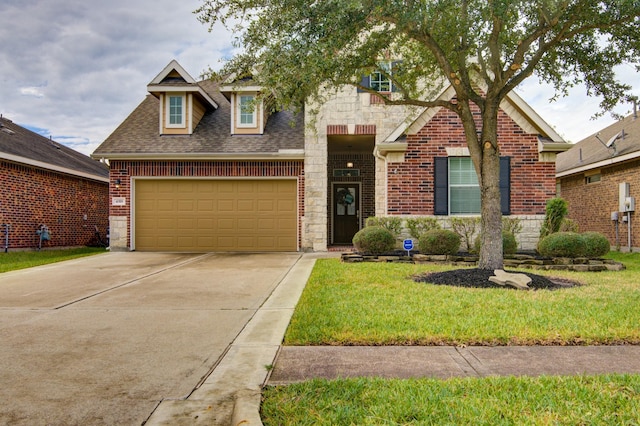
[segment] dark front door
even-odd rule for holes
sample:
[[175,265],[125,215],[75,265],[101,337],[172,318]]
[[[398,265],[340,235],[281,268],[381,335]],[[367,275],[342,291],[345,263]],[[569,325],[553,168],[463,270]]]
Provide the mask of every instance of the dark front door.
[[360,189],[358,184],[333,184],[333,240],[334,244],[351,244],[353,237],[360,229]]

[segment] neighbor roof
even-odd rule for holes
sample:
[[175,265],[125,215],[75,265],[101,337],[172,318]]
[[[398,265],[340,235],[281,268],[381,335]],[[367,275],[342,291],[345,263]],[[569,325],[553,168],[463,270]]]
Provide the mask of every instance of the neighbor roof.
[[[570,149],[558,155],[556,165],[556,176],[561,177],[603,167],[633,159],[640,158],[640,120],[632,114],[623,119],[578,142]],[[605,146],[608,141],[613,140],[616,136],[620,136],[609,149]]]
[[303,114],[295,114],[285,111],[276,112],[269,116],[263,135],[231,135],[230,130],[231,117],[230,102],[220,93],[218,84],[209,80],[204,80],[197,83],[218,105],[217,109],[207,111],[191,135],[160,135],[159,130],[159,100],[150,94],[92,154],[93,158],[124,159],[205,159],[234,158],[303,158],[304,138]]
[[108,182],[109,171],[107,166],[85,155],[18,125],[6,118],[0,116],[0,159],[72,175]]

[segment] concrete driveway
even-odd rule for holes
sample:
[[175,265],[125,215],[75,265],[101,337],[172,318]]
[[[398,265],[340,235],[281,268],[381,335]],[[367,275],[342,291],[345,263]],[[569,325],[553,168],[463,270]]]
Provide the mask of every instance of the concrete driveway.
[[138,425],[144,423],[162,401],[184,399],[201,385],[247,322],[301,256],[296,253],[262,254],[182,254],[123,252],[105,254],[36,268],[0,274],[0,424],[33,425]]

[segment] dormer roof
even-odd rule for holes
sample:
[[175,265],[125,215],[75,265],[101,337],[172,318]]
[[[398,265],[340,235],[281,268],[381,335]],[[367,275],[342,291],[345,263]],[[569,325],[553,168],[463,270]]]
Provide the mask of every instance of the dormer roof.
[[174,59],[146,86],[149,93],[158,98],[161,93],[174,92],[184,92],[193,93],[203,104],[212,109],[217,109],[219,106],[213,99],[187,71]]

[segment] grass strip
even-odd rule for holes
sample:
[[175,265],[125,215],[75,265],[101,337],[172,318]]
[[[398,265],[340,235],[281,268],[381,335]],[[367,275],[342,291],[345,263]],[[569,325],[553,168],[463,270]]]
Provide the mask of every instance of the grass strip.
[[0,273],[5,272],[33,267],[92,255],[106,252],[105,248],[89,247],[82,247],[80,248],[53,250],[29,251],[10,251],[6,253],[0,253]]
[[539,425],[578,424],[599,425],[624,424],[635,425],[640,423],[640,375],[601,375],[597,376],[492,377],[488,378],[456,378],[443,381],[432,379],[390,380],[371,378],[362,378],[327,381],[318,379],[286,386],[268,387],[263,391],[261,417],[265,426],[274,425],[457,425],[465,424],[482,425]]

